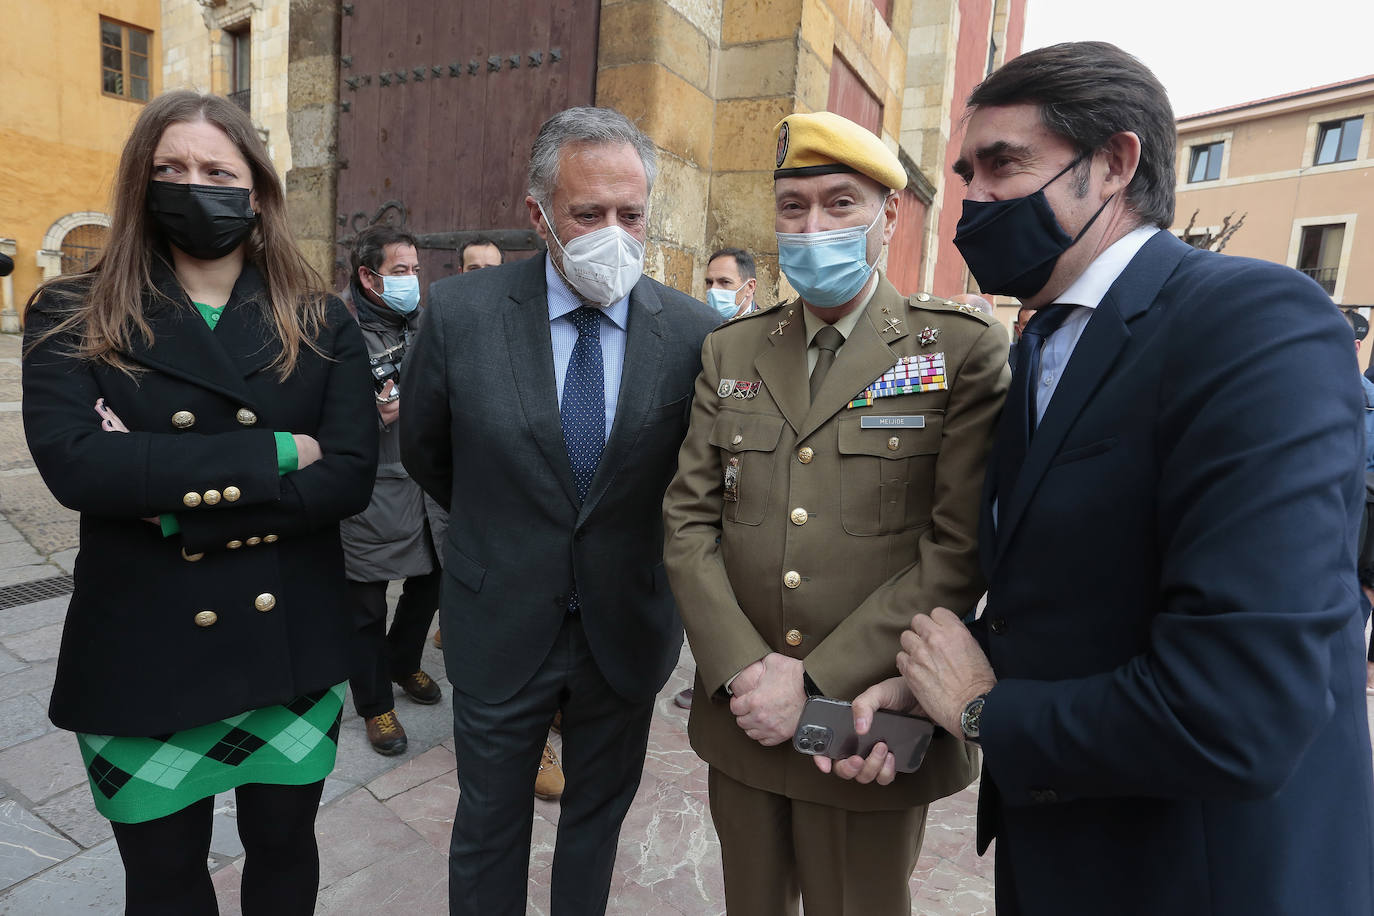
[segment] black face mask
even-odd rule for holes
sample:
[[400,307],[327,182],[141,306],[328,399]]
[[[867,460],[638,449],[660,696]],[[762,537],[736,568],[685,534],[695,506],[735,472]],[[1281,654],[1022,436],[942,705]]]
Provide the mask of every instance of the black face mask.
[[203,260],[213,260],[227,255],[240,245],[253,226],[256,216],[250,204],[250,189],[175,183],[154,180],[149,182],[147,196],[148,212],[169,242],[192,257]]
[[1045,188],[1082,161],[1081,155],[1029,196],[1000,201],[964,200],[962,214],[957,226],[954,241],[982,292],[1027,299],[1041,291],[1049,280],[1059,256],[1079,240],[1110,202],[1110,196],[1076,236],[1070,237],[1060,226],[1044,193]]

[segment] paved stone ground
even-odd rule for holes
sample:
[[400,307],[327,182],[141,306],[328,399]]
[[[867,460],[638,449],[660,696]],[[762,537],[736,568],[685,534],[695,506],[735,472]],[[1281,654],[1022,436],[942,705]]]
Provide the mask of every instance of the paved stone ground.
[[[75,738],[48,723],[46,712],[67,598],[59,596],[0,610],[0,914],[122,913],[122,868],[108,823],[94,811]],[[441,654],[430,644],[422,664],[446,689],[443,702],[427,708],[398,699],[398,713],[409,735],[409,751],[399,758],[382,758],[369,748],[359,719],[346,715],[336,769],[327,782],[317,826],[321,852],[320,914],[403,913],[424,916],[445,913],[447,844],[458,791],[451,736],[451,707]],[[718,844],[709,818],[704,766],[687,745],[684,714],[670,698],[689,682],[694,666],[686,649],[656,705],[643,781],[622,833],[609,911],[612,916],[714,916],[725,913]],[[76,516],[51,500],[24,446],[19,416],[19,338],[0,334],[0,586],[43,581],[71,570],[77,538]],[[969,916],[992,913],[991,856],[979,859],[973,852],[975,786],[932,806],[923,853],[912,880],[913,912],[925,916]],[[232,794],[217,798],[210,864],[223,916],[237,916],[242,847],[238,842]],[[536,799],[528,913],[547,914],[553,843],[560,807]]]

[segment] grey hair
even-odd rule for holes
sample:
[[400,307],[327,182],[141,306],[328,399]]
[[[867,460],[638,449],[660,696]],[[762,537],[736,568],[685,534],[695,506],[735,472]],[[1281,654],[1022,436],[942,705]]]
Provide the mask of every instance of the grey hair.
[[560,153],[565,146],[574,143],[631,145],[639,155],[644,168],[648,193],[652,191],[657,172],[657,150],[655,144],[624,115],[614,109],[602,107],[574,107],[557,113],[544,122],[533,144],[528,169],[528,193],[546,209],[550,206],[552,195],[558,180]]

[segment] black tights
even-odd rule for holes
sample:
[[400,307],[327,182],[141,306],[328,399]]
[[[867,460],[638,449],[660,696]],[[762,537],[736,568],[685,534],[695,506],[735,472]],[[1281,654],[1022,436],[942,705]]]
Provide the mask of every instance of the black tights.
[[[241,903],[244,916],[307,916],[313,912],[318,887],[319,861],[313,825],[323,789],[323,781],[301,786],[250,784],[236,788],[237,822],[245,856],[241,888]],[[111,824],[126,871],[126,916],[214,916],[218,913],[215,892],[207,866],[212,829],[213,796],[159,819],[135,824]]]

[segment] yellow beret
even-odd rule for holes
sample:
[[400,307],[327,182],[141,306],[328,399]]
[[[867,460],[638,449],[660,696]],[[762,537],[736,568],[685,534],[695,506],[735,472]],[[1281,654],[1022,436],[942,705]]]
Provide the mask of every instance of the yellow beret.
[[822,112],[789,115],[776,125],[777,152],[774,179],[846,172],[863,173],[891,190],[902,190],[907,184],[906,173],[897,156],[874,134],[860,125],[832,112]]

